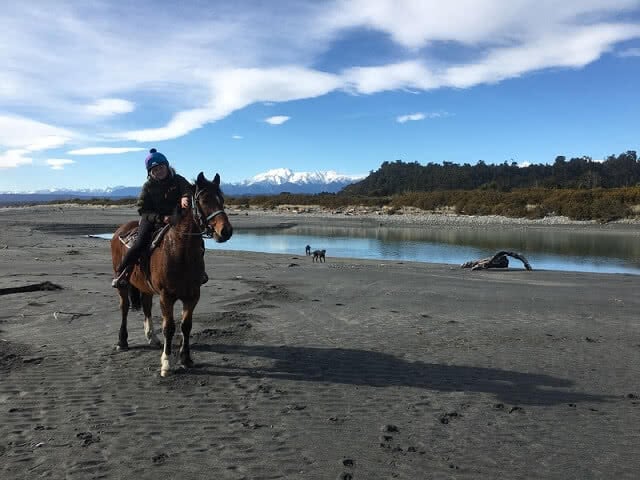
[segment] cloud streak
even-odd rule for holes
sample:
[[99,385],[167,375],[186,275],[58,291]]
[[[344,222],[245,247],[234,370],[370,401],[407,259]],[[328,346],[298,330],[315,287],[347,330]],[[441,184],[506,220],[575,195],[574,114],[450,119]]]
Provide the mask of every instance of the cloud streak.
[[421,113],[413,113],[415,114],[410,114],[398,116],[395,120],[399,123],[405,123],[408,121],[417,121],[425,119],[425,114]]
[[281,115],[277,116],[273,116],[265,119],[264,121],[269,124],[272,125],[280,125],[286,122],[290,119],[290,117]]
[[44,151],[62,146],[71,140],[75,135],[72,131],[22,117],[10,115],[0,115],[0,168],[14,168],[20,166],[32,164],[34,152]]
[[63,170],[66,165],[69,165],[75,163],[73,160],[67,159],[59,159],[51,158],[53,159],[48,159],[46,160],[46,164],[50,166],[52,170]]
[[98,100],[94,103],[87,106],[86,109],[89,114],[99,117],[105,117],[132,112],[135,108],[135,103],[126,100],[114,98],[104,98]]

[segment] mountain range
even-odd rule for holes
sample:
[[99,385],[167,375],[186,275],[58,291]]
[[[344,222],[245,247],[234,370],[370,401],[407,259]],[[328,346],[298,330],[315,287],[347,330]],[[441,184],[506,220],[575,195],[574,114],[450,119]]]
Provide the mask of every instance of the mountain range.
[[[241,182],[233,183],[222,183],[221,187],[225,195],[232,196],[259,195],[274,195],[283,192],[306,194],[312,194],[324,192],[335,193],[347,186],[362,179],[366,175],[356,176],[341,175],[334,171],[296,172],[286,168],[279,168],[262,173]],[[139,196],[141,186],[118,186],[102,189],[54,189],[25,192],[0,192],[0,204],[32,202],[40,202],[78,198],[103,198],[116,199]]]

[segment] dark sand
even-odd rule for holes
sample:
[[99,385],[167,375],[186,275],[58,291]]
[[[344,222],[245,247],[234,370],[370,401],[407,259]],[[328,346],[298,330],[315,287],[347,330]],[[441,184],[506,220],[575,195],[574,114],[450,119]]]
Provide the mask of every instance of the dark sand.
[[[145,344],[141,313],[130,314],[129,352],[114,352],[119,322],[116,292],[109,286],[112,275],[108,242],[82,235],[111,230],[119,223],[135,217],[134,209],[63,207],[0,208],[0,289],[50,281],[64,289],[0,296],[0,478],[5,479],[61,478],[300,479],[640,479],[640,299],[637,276],[512,270],[471,272],[456,266],[334,259],[320,265],[304,255],[272,255],[210,250],[205,257],[210,278],[194,315],[193,354],[197,367],[162,379],[159,375],[160,351]],[[302,216],[261,218],[253,213],[230,217],[236,227],[322,221]],[[155,327],[159,329],[157,300],[154,301]]]

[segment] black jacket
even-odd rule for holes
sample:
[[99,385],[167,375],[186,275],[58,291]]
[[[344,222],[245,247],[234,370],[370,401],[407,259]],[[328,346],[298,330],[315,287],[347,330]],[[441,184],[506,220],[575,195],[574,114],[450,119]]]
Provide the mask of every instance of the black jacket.
[[178,204],[181,197],[192,195],[192,186],[185,178],[178,174],[171,168],[170,173],[166,178],[160,181],[150,177],[143,186],[137,202],[138,212],[140,216],[153,223],[161,223],[164,216],[173,214]]

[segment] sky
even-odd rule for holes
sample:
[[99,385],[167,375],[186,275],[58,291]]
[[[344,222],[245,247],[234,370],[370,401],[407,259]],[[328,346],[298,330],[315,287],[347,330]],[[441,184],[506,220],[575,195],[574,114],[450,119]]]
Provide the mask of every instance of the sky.
[[316,0],[158,1],[31,0],[4,3],[0,29],[0,191],[27,191],[62,188],[100,188],[141,185],[145,180],[144,158],[152,146],[164,153],[178,173],[193,180],[201,170],[210,178],[219,172],[223,182],[238,182],[272,169],[288,168],[296,172],[333,171],[346,175],[366,175],[386,161],[478,163],[552,164],[556,156],[601,158],[640,148],[640,0]]

